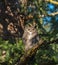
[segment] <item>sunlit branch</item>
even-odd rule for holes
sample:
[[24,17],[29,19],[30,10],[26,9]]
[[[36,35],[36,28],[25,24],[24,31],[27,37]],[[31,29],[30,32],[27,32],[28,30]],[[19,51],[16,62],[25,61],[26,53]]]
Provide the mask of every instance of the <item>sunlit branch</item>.
[[50,0],[46,0],[46,2],[49,2],[53,4],[58,5],[58,2],[56,1]]
[[[48,14],[44,15],[46,14],[40,15],[38,15],[38,18],[42,18],[46,16],[53,16],[58,15],[58,12],[54,12],[50,14]],[[28,19],[33,18],[33,15],[29,15],[25,18]]]
[[48,15],[49,16],[53,16],[58,15],[58,12],[53,12],[53,13],[45,15],[40,15],[40,17],[43,17]]

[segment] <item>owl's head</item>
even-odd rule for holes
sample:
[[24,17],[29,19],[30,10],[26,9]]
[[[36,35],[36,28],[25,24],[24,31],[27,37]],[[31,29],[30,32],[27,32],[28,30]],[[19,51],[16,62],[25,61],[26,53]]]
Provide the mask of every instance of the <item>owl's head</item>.
[[36,31],[36,26],[34,24],[30,24],[29,22],[29,24],[25,26],[25,31],[30,32],[30,33]]

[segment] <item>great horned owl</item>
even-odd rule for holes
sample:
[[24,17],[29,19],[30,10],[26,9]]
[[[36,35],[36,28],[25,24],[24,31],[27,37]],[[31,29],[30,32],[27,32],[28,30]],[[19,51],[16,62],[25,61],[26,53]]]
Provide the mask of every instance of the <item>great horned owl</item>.
[[25,50],[28,50],[34,46],[39,40],[38,32],[37,31],[34,25],[30,24],[32,25],[28,25],[25,27],[23,37],[22,37],[24,45],[25,45]]

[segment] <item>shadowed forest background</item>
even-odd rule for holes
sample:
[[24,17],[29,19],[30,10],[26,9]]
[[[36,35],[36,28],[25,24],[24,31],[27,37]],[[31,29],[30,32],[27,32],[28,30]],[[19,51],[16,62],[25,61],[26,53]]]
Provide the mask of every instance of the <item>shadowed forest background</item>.
[[[0,65],[58,65],[58,0],[0,0]],[[22,38],[25,28],[26,25],[30,23],[36,23],[36,26],[40,39],[42,39],[41,42],[39,42],[41,45],[36,46],[36,48],[31,49],[30,53],[31,52],[30,54],[29,51],[26,53],[24,51],[24,45],[22,41]]]

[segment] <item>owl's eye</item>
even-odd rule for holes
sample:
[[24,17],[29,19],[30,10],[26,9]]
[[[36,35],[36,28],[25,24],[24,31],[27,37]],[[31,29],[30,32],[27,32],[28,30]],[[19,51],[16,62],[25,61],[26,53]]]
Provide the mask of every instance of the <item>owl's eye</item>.
[[33,27],[36,28],[36,27],[37,26]]

